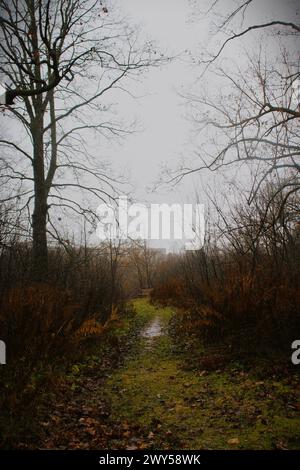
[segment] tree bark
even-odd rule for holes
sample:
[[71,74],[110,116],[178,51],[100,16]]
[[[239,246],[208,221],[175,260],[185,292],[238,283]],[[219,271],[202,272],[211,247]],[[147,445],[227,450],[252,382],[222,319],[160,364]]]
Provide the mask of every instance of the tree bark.
[[44,159],[43,132],[43,111],[41,109],[36,116],[32,126],[32,135],[34,144],[33,155],[34,192],[34,209],[32,218],[33,240],[33,276],[36,281],[42,282],[47,279],[48,265],[47,231],[47,214],[48,210],[47,203],[47,196],[45,176]]
[[[45,104],[42,94],[38,94],[32,97],[32,101],[34,112],[34,116],[31,122],[31,130],[33,141],[33,166],[34,188],[34,208],[32,217],[33,241],[33,277],[35,281],[42,282],[47,279],[48,269],[47,225],[47,195],[45,175],[44,146],[44,124]],[[34,85],[35,91],[42,77],[41,73],[40,54],[38,35],[38,27],[36,17],[36,11],[35,2],[30,0],[29,5],[31,24],[33,55],[35,84]]]

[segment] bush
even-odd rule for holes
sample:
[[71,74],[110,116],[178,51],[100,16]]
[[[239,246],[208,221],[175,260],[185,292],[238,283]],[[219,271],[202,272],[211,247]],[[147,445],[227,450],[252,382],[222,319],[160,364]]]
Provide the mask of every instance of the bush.
[[[158,303],[170,303],[179,309],[176,319],[175,328],[177,336],[197,337],[199,342],[224,348],[236,353],[270,354],[283,353],[290,357],[292,342],[300,331],[300,235],[298,219],[297,204],[293,204],[293,208],[278,218],[278,214],[274,209],[271,215],[260,207],[239,209],[233,215],[233,224],[226,227],[227,240],[223,247],[216,244],[208,244],[201,250],[178,256],[159,278],[151,295],[152,301]],[[267,203],[268,210],[273,205]]]
[[49,278],[44,284],[32,283],[30,276],[31,249],[30,245],[13,240],[0,247],[0,339],[6,342],[7,358],[7,365],[1,368],[0,385],[1,389],[0,404],[1,413],[0,420],[0,443],[15,441],[19,427],[21,436],[30,431],[30,427],[40,399],[44,392],[56,386],[68,366],[97,347],[105,325],[118,307],[118,313],[122,315],[124,304],[121,284],[117,275],[112,279],[108,255],[102,251],[70,246],[68,253],[59,246],[49,248]]

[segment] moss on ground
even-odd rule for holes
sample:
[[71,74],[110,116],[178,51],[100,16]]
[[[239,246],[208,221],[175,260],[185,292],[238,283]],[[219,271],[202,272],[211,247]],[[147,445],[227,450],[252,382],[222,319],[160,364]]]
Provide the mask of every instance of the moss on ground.
[[[6,447],[61,449],[266,449],[282,448],[300,449],[300,389],[299,374],[274,374],[261,359],[252,368],[239,362],[232,362],[221,370],[207,371],[194,366],[198,359],[198,355],[183,347],[183,338],[168,334],[173,313],[172,308],[159,308],[149,304],[148,299],[140,299],[133,302],[135,314],[130,307],[122,318],[115,318],[111,320],[100,341],[92,345],[90,352],[80,359],[76,359],[62,370],[53,387],[45,391],[29,423],[32,430],[21,429],[18,436],[6,436]],[[150,338],[140,333],[153,324],[162,326],[162,335]],[[10,426],[15,433],[17,428]]]
[[123,367],[115,371],[106,383],[105,394],[110,403],[110,421],[128,427],[123,444],[112,437],[110,446],[122,448],[128,445],[128,437],[131,433],[130,429],[138,428],[142,430],[143,440],[139,440],[137,446],[158,449],[178,448],[197,449],[221,449],[234,448],[247,449],[300,448],[299,380],[296,376],[287,378],[265,377],[263,381],[252,372],[246,371],[233,364],[224,370],[211,372],[187,370],[182,369],[182,358],[167,332],[167,326],[172,313],[171,308],[156,308],[143,299],[135,301],[136,319],[141,325],[159,318],[163,328],[163,334],[150,340],[141,336],[125,361]]

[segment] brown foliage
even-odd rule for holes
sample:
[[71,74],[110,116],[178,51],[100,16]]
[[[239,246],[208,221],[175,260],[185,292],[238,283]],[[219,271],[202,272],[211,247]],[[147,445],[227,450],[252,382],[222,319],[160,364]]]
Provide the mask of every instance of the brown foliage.
[[[281,205],[263,198],[248,218],[247,208],[239,208],[233,215],[232,226],[227,223],[226,232],[232,244],[227,242],[222,248],[216,245],[209,245],[198,251],[179,256],[159,278],[151,296],[153,302],[171,304],[182,310],[176,317],[175,330],[179,336],[197,336],[201,341],[227,348],[231,351],[241,351],[255,353],[284,351],[286,355],[290,355],[291,344],[300,330],[300,242],[298,220],[298,205],[296,199],[292,208],[285,207],[283,214]],[[280,221],[278,217],[277,206],[279,206]]]

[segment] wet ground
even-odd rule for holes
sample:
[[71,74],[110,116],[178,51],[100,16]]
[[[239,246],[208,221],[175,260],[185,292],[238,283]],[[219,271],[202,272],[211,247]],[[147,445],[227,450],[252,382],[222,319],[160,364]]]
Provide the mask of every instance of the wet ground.
[[157,317],[153,319],[150,324],[146,326],[146,327],[141,333],[141,335],[142,337],[150,340],[157,337],[162,335],[162,326],[161,321],[159,317]]

